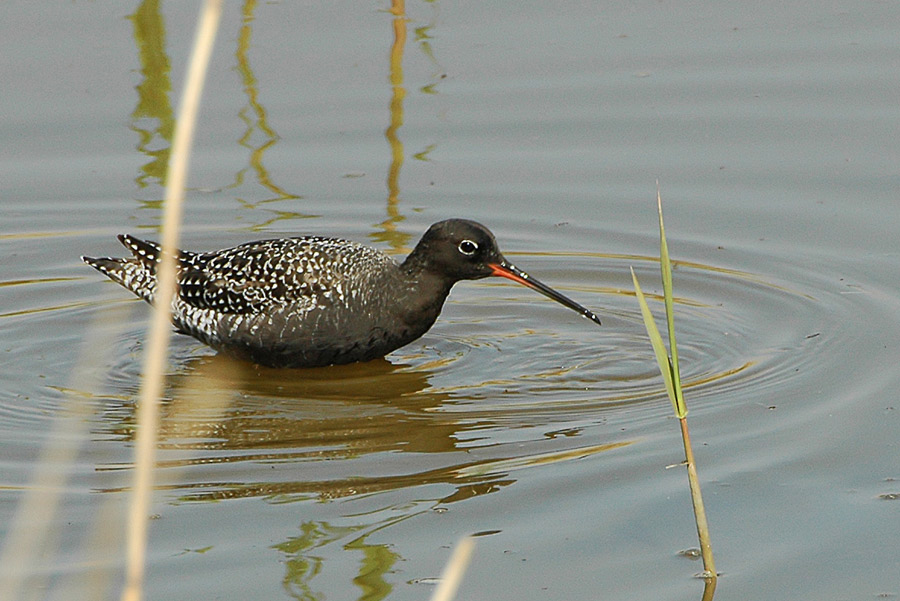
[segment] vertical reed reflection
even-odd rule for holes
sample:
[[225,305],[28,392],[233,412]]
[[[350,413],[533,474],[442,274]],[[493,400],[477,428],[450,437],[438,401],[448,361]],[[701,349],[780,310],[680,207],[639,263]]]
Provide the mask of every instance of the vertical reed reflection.
[[[328,546],[338,544],[343,550],[362,554],[359,564],[359,572],[353,579],[353,583],[362,590],[361,600],[376,601],[387,598],[394,590],[386,576],[396,569],[396,564],[404,558],[394,552],[388,544],[377,544],[366,541],[370,535],[416,514],[399,517],[392,517],[385,521],[378,519],[373,523],[355,523],[351,525],[338,525],[327,522],[308,521],[301,524],[301,534],[272,547],[285,554],[286,573],[282,583],[285,590],[298,599],[317,599],[327,596],[323,593],[317,593],[314,580],[324,567]],[[343,542],[353,535],[353,540]]]
[[403,221],[405,217],[401,215],[398,206],[400,198],[399,176],[404,160],[404,147],[397,133],[403,124],[403,103],[406,93],[403,83],[403,56],[407,35],[407,18],[405,10],[405,0],[393,0],[390,12],[394,17],[392,24],[394,37],[390,53],[390,82],[392,90],[390,105],[390,124],[384,133],[391,150],[391,159],[387,179],[388,194],[386,212],[388,217],[379,224],[382,231],[373,233],[369,237],[378,242],[386,242],[394,251],[407,251],[411,235],[396,230],[396,224]]
[[249,54],[253,29],[252,25],[255,18],[256,0],[246,0],[241,11],[242,23],[238,37],[235,55],[238,72],[241,78],[243,89],[247,96],[247,104],[239,111],[238,116],[246,126],[245,133],[237,140],[240,145],[250,150],[249,165],[236,173],[234,183],[227,187],[232,188],[242,185],[247,171],[252,170],[259,184],[274,195],[270,198],[251,203],[240,197],[236,199],[246,206],[254,207],[262,203],[290,199],[299,199],[303,197],[287,191],[273,182],[263,163],[263,156],[280,138],[268,122],[267,112],[259,100],[258,83],[250,63]]
[[[137,46],[142,80],[136,87],[139,102],[133,112],[131,129],[139,135],[138,150],[151,159],[141,167],[141,172],[134,181],[142,188],[155,183],[161,187],[165,186],[166,172],[175,125],[175,119],[170,100],[171,87],[169,59],[165,52],[165,28],[159,0],[143,0],[128,18],[133,24],[135,41]],[[157,207],[162,203],[159,199],[150,204]]]
[[[166,171],[175,125],[175,118],[171,102],[170,60],[166,53],[166,28],[159,0],[143,0],[130,18],[133,24],[142,80],[136,87],[138,98],[132,117],[131,129],[139,134],[138,151],[148,157],[135,181],[141,189],[156,183],[161,189],[166,183]],[[251,200],[237,195],[236,199],[249,209],[264,203],[302,197],[285,189],[274,182],[264,164],[264,154],[281,139],[268,121],[267,112],[259,99],[259,86],[249,59],[257,0],[245,0],[241,10],[242,24],[238,35],[235,53],[236,66],[247,101],[237,115],[246,127],[236,142],[249,151],[248,164],[235,173],[233,182],[223,188],[236,189],[246,182],[248,172],[265,191],[262,200]],[[279,212],[264,225],[273,221],[307,217],[293,212]],[[161,190],[158,198],[143,202],[146,208],[161,209]]]

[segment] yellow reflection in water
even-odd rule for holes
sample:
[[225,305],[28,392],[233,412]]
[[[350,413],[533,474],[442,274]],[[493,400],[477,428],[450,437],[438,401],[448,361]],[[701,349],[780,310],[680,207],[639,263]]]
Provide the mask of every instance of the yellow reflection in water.
[[[166,27],[159,0],[144,0],[129,18],[133,24],[142,80],[136,87],[138,102],[132,114],[131,129],[139,135],[138,151],[148,157],[149,161],[142,166],[135,180],[139,187],[144,188],[154,184],[164,188],[175,120],[170,98],[171,93],[170,64],[165,39]],[[249,150],[248,165],[235,173],[233,182],[222,189],[235,189],[246,183],[248,173],[270,196],[259,201],[251,202],[239,196],[235,198],[248,208],[275,201],[300,199],[300,195],[288,191],[274,182],[264,164],[265,153],[281,139],[268,122],[267,111],[260,101],[258,83],[250,62],[249,53],[257,4],[256,0],[246,0],[242,7],[242,23],[235,48],[236,71],[240,76],[247,102],[237,114],[246,127],[236,143]],[[281,220],[303,218],[309,215],[288,211],[277,211],[264,225]],[[160,209],[162,200],[142,201],[146,208]]]
[[174,112],[170,103],[171,84],[169,59],[165,51],[165,27],[161,13],[159,0],[144,0],[128,18],[133,24],[135,41],[138,51],[142,80],[136,87],[138,102],[132,114],[132,128],[139,136],[138,150],[151,159],[141,167],[141,172],[135,181],[142,188],[154,183],[164,188],[166,174],[175,122]]
[[369,235],[374,241],[387,243],[395,252],[406,252],[411,236],[396,229],[396,225],[406,218],[399,212],[400,191],[399,178],[404,159],[404,148],[398,133],[403,124],[403,102],[406,95],[403,74],[403,57],[407,34],[407,19],[404,0],[393,0],[390,12],[393,16],[393,39],[389,56],[389,80],[391,85],[390,116],[390,123],[384,133],[391,150],[391,158],[386,182],[388,191],[386,211],[388,217],[379,224],[380,230]]
[[378,601],[385,598],[393,591],[393,587],[385,577],[394,570],[398,561],[402,559],[400,555],[392,550],[390,545],[382,543],[370,543],[366,540],[370,534],[387,526],[392,525],[398,521],[396,519],[358,537],[346,544],[344,548],[349,551],[357,551],[363,553],[363,558],[360,563],[359,573],[352,581],[363,591],[359,601]]
[[242,169],[235,175],[235,181],[229,188],[240,186],[243,182],[247,172],[252,171],[261,185],[272,193],[274,197],[250,204],[238,196],[238,200],[248,206],[255,206],[262,203],[288,199],[299,199],[303,197],[287,191],[273,182],[263,163],[264,153],[279,140],[279,136],[269,124],[266,111],[259,100],[258,83],[249,61],[249,50],[251,46],[252,24],[255,18],[254,14],[257,4],[256,0],[246,0],[242,10],[242,25],[239,33],[236,51],[237,71],[241,77],[244,91],[247,96],[247,105],[240,110],[239,116],[246,126],[245,132],[238,140],[240,145],[250,150],[249,166]]
[[456,474],[461,477],[481,476],[501,473],[505,474],[511,471],[542,465],[546,465],[576,459],[580,459],[603,452],[618,449],[633,444],[633,440],[624,442],[612,443],[572,449],[492,460],[471,464],[455,470]]
[[316,592],[312,581],[325,567],[322,548],[339,543],[348,537],[360,533],[354,539],[341,545],[343,550],[362,554],[358,572],[352,582],[362,590],[359,600],[376,601],[386,598],[393,590],[393,586],[388,582],[387,575],[393,571],[402,557],[391,549],[390,545],[371,543],[366,540],[373,533],[410,517],[409,515],[401,518],[390,519],[383,523],[368,524],[364,523],[350,526],[341,526],[323,521],[304,521],[300,527],[302,533],[272,547],[285,555],[286,572],[282,582],[284,589],[297,599],[318,599],[326,596]]

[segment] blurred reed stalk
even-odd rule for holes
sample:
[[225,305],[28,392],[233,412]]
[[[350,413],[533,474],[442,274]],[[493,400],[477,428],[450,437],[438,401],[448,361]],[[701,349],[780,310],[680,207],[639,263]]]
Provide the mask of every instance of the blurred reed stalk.
[[42,569],[41,562],[52,563],[59,550],[59,533],[55,527],[63,498],[68,490],[69,477],[74,471],[73,466],[84,443],[95,407],[95,399],[88,391],[96,390],[104,375],[97,366],[103,365],[110,359],[115,337],[119,329],[109,325],[125,323],[125,310],[111,308],[102,314],[98,313],[90,324],[68,387],[64,391],[65,404],[55,415],[28,485],[24,487],[13,518],[6,525],[6,535],[0,546],[0,601],[14,601],[28,598],[28,592],[49,590],[52,570]]
[[685,459],[704,569],[702,576],[707,579],[709,595],[714,591],[717,576],[711,546],[708,525],[686,419],[687,409],[682,392],[674,325],[672,271],[665,233],[659,188],[657,197],[660,233],[660,262],[665,303],[670,354],[667,354],[664,342],[656,325],[633,269],[631,271],[636,293],[646,328],[676,416],[680,422],[685,454]]
[[469,563],[475,546],[474,539],[469,535],[459,541],[441,575],[439,583],[432,596],[430,601],[449,601],[453,600]]
[[176,260],[189,158],[202,90],[221,14],[222,0],[206,0],[201,10],[177,120],[167,173],[161,237],[162,241],[162,253],[157,270],[157,287],[151,321],[148,327],[148,339],[137,415],[134,480],[127,532],[126,565],[126,578],[122,596],[122,601],[141,601],[146,561],[148,520],[152,498],[156,450],[158,439],[159,415],[159,403],[164,385],[164,372],[171,333],[171,303],[175,291]]

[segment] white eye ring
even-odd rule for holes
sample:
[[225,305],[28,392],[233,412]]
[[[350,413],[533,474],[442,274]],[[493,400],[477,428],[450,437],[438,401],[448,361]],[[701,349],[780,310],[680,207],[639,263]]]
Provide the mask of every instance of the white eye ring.
[[465,239],[460,242],[458,246],[458,250],[464,255],[471,256],[475,254],[479,247],[477,243],[471,240]]

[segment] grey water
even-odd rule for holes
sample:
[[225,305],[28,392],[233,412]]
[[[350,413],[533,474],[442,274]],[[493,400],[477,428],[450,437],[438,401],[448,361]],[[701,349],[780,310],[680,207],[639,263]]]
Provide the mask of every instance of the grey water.
[[[191,338],[174,337],[161,423],[158,477],[150,530],[147,599],[425,599],[459,537],[479,535],[459,599],[683,599],[700,597],[702,565],[681,553],[698,545],[682,458],[680,432],[664,393],[632,289],[629,267],[634,267],[646,292],[659,294],[656,194],[659,181],[675,270],[676,324],[691,430],[720,573],[716,599],[874,599],[900,596],[900,424],[898,397],[900,174],[900,6],[889,2],[715,3],[635,2],[614,6],[568,2],[406,3],[404,12],[384,4],[226,3],[197,131],[181,240],[187,249],[211,251],[252,239],[313,233],[351,238],[402,257],[431,223],[452,216],[488,224],[514,263],[601,315],[600,328],[521,286],[493,279],[458,284],[435,327],[421,339],[377,362],[313,370],[267,370],[221,357]],[[80,262],[80,255],[118,255],[120,231],[158,239],[165,166],[198,7],[193,3],[6,3],[0,33],[0,413],[0,546],[16,528],[51,533],[22,576],[32,597],[117,598],[121,584],[125,522],[148,307]],[[48,524],[21,522],[39,464],[60,474],[60,505]],[[64,446],[71,459],[47,465],[41,452]]]

